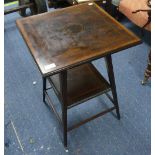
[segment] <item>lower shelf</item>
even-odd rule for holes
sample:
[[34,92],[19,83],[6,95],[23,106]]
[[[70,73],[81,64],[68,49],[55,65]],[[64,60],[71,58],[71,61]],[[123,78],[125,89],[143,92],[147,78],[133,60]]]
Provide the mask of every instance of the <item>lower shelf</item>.
[[[71,69],[67,71],[67,106],[70,107],[71,107],[87,100],[92,98],[109,91],[111,90],[109,84],[97,70],[91,63],[88,63],[75,68]],[[59,74],[57,74],[48,78],[49,82],[52,84],[55,89],[57,95],[60,100],[61,100],[60,95],[61,97],[60,89]]]

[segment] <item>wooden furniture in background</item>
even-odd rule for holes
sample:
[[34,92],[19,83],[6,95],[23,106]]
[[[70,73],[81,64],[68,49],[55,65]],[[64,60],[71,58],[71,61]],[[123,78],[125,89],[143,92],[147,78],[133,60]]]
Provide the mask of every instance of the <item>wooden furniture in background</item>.
[[[119,11],[122,13],[134,23],[143,29],[145,29],[149,31],[151,31],[151,0],[121,0],[119,6]],[[145,84],[151,76],[151,52],[149,52],[149,55],[148,64],[144,74],[144,79],[142,80],[142,84]]]
[[[47,12],[47,9],[46,0],[18,0],[19,6],[8,8],[10,9],[5,9],[4,11],[4,15],[5,15],[19,11],[19,14],[24,17],[26,17],[27,16],[26,9],[29,8],[31,12],[31,15],[39,14],[40,13]],[[7,3],[15,1],[16,0],[6,0],[3,2]]]

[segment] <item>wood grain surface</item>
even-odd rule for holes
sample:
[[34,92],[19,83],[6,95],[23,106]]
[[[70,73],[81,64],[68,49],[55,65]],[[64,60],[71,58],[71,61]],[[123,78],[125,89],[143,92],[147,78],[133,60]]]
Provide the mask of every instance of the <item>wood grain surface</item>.
[[17,20],[17,25],[25,41],[29,48],[31,53],[41,72],[43,76],[48,76],[59,72],[65,69],[68,69],[79,65],[102,57],[112,53],[118,52],[122,50],[138,44],[141,42],[139,38],[118,22],[114,19],[102,9],[94,3],[84,3],[81,4],[58,10],[51,12],[41,14]]

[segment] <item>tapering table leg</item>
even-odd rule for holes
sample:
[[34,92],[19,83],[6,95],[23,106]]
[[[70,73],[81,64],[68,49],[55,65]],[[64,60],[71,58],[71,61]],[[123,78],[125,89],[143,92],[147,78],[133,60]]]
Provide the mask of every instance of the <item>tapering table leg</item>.
[[44,77],[42,78],[43,82],[43,102],[45,102],[45,97],[46,85],[46,77]]
[[62,71],[60,74],[60,85],[62,100],[62,114],[63,130],[63,134],[64,146],[67,147],[67,71]]
[[120,115],[118,102],[116,88],[114,75],[113,68],[112,59],[111,55],[107,55],[105,58],[106,62],[108,75],[109,77],[109,81],[111,86],[112,92],[114,103],[116,108],[117,118],[120,119]]

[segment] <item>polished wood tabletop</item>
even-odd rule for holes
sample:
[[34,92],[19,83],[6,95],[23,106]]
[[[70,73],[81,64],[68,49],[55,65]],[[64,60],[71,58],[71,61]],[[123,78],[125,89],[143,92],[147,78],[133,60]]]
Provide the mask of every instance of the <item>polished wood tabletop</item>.
[[41,72],[43,76],[47,76],[55,74],[63,70],[69,69],[79,65],[102,57],[122,50],[138,44],[140,43],[140,39],[121,24],[114,19],[107,13],[102,9],[94,3],[84,3],[81,4],[62,9],[33,16],[17,20],[17,25],[25,41],[29,48],[31,53]]

